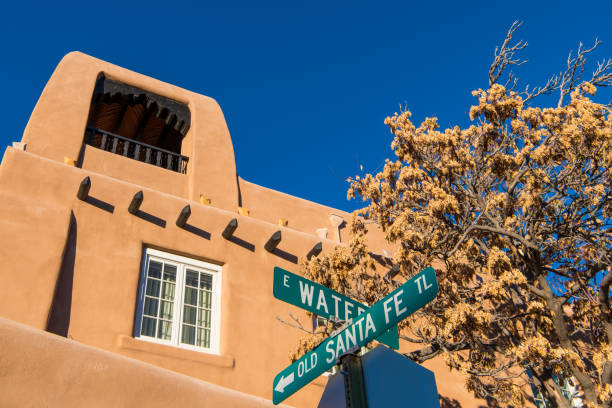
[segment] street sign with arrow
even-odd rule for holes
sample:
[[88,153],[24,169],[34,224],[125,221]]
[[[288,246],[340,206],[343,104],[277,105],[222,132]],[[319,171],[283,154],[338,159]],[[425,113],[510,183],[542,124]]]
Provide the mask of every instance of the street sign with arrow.
[[273,403],[278,404],[310,382],[334,365],[337,359],[352,347],[361,347],[377,337],[434,299],[438,290],[438,286],[434,269],[430,267],[425,269],[402,285],[371,307],[353,319],[352,323],[344,330],[336,335],[325,340],[317,347],[303,356],[276,376],[273,382]]

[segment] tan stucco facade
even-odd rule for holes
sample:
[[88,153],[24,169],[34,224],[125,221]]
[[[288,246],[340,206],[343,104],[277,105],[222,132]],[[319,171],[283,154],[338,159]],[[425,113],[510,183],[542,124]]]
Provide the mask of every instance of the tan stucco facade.
[[[26,392],[28,380],[41,386],[49,406],[104,406],[133,406],[135,401],[166,401],[169,395],[186,395],[179,406],[228,406],[269,406],[274,375],[289,364],[287,356],[301,335],[300,331],[280,323],[275,316],[286,318],[291,312],[307,323],[311,322],[304,312],[272,297],[272,276],[275,265],[299,274],[298,261],[320,240],[324,253],[347,239],[346,228],[337,230],[338,216],[348,221],[348,213],[255,185],[238,178],[231,138],[219,105],[213,100],[79,53],[71,53],[63,58],[38,100],[19,146],[6,148],[0,167],[0,255],[3,267],[0,277],[0,366],[0,406],[42,406]],[[144,248],[152,248],[221,266],[219,354],[211,354],[133,338],[133,333]],[[181,154],[190,157],[185,175],[83,144],[94,85],[101,75],[188,105],[192,125],[182,141]],[[448,371],[442,360],[436,359],[424,365],[435,372],[440,395],[459,402],[463,408],[487,405],[475,399],[464,389],[462,377]],[[327,380],[324,375],[284,402],[292,407],[316,407]],[[44,332],[57,323],[56,315],[70,318],[66,338]],[[140,208],[149,218],[128,213],[128,206],[137,191],[143,191],[144,199]],[[221,233],[232,218],[239,220],[235,234],[241,244],[222,238]],[[275,254],[264,250],[264,243],[278,229],[283,237]],[[88,201],[76,197],[79,184],[87,175],[92,182]],[[190,205],[189,229],[174,224],[184,206]],[[22,368],[15,354],[25,350],[33,370]],[[384,249],[382,237],[373,233],[373,248]],[[83,381],[69,380],[74,369],[85,372]],[[239,214],[239,206],[250,211],[248,216]],[[287,226],[279,226],[279,218],[287,221]],[[201,195],[211,204],[201,204]],[[163,381],[165,388],[155,389]]]

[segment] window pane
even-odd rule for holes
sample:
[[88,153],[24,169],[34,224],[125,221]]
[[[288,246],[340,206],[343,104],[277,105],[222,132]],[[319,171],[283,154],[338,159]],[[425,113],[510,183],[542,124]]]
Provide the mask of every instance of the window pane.
[[155,333],[156,325],[157,320],[152,318],[144,317],[143,318],[141,332],[142,335],[146,336],[155,337]]
[[196,310],[198,310],[194,307],[185,306],[184,309],[183,322],[185,323],[192,324],[196,325]]
[[153,316],[157,317],[158,301],[157,299],[146,296],[145,298],[144,309],[144,314],[146,315]]
[[194,271],[187,269],[186,276],[186,285],[192,286],[194,287],[198,287],[198,273]]
[[172,325],[171,322],[167,321],[160,320],[159,322],[158,333],[157,337],[164,340],[170,340],[171,338]]
[[175,284],[166,282],[162,282],[162,290],[161,295],[162,299],[173,301],[174,299]]
[[201,275],[200,273],[200,288],[203,289],[208,290],[212,290],[212,276],[207,274],[202,273]]
[[142,309],[141,335],[163,340],[175,346],[188,345],[210,349],[212,341],[212,331],[213,325],[212,318],[213,296],[218,295],[212,291],[215,277],[214,268],[191,266],[189,261],[181,262],[180,258],[166,257],[163,253],[147,250],[144,294],[140,294],[142,301],[140,305]]
[[162,263],[158,262],[159,261],[150,260],[149,265],[148,276],[157,278],[161,278],[161,275]]
[[169,264],[165,264],[164,267],[164,280],[175,282],[176,278],[176,266]]
[[158,280],[149,278],[148,280],[147,278],[147,283],[146,294],[150,296],[159,297],[160,291],[160,281]]
[[200,307],[204,307],[210,309],[211,307],[212,293],[210,292],[204,291],[200,291],[200,295],[199,304]]
[[210,330],[208,329],[198,329],[197,344],[197,346],[202,347],[210,347]]
[[171,320],[173,317],[173,308],[174,304],[171,302],[167,302],[161,301],[160,317],[164,319]]
[[197,305],[197,289],[188,287],[186,287],[185,290],[185,294],[184,298],[185,304],[192,305]]
[[199,309],[198,318],[198,326],[203,327],[210,328],[211,312],[210,310],[203,309]]
[[181,342],[187,344],[195,345],[195,327],[186,325],[183,325],[182,337]]

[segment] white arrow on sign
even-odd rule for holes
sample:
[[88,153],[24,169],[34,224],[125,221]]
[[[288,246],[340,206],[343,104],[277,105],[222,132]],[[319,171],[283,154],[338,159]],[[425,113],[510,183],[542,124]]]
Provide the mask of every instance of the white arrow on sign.
[[291,374],[286,377],[281,377],[281,378],[278,383],[274,390],[278,392],[279,392],[283,393],[286,386],[290,384],[294,381],[294,373],[292,372]]

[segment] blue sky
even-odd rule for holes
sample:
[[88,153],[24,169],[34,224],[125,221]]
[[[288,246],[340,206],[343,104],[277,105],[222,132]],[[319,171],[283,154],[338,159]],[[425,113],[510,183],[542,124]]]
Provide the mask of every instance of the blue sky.
[[[374,172],[390,154],[391,135],[382,121],[405,104],[413,113],[416,122],[428,116],[437,116],[443,126],[469,124],[468,109],[474,101],[470,91],[487,85],[487,71],[494,52],[513,20],[524,21],[515,38],[526,40],[530,45],[522,55],[530,61],[516,71],[525,83],[536,85],[563,68],[568,52],[581,41],[590,46],[598,36],[603,42],[595,58],[612,57],[612,5],[607,1],[590,1],[578,7],[575,2],[460,2],[456,1],[420,2],[289,2],[197,2],[167,2],[11,2],[3,5],[0,21],[3,89],[0,142],[3,146],[19,140],[32,110],[48,78],[63,55],[75,49],[116,64],[216,99],[223,109],[233,141],[239,175],[248,181],[348,211],[359,208],[360,201],[346,201],[346,178],[363,170]],[[611,91],[599,95],[607,102],[612,98]]]

